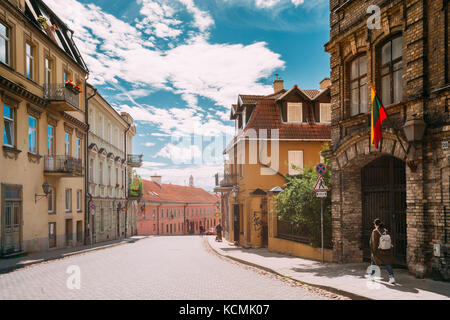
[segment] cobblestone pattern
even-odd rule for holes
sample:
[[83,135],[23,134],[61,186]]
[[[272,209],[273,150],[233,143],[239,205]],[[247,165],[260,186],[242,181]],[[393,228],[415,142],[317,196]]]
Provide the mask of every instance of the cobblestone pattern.
[[[152,299],[160,300],[211,299],[240,299],[283,300],[330,299],[337,297],[319,292],[314,288],[298,284],[294,285],[288,279],[284,279],[229,261],[207,252],[201,237],[189,236],[185,237],[153,237],[132,243],[40,264],[6,274],[0,275],[0,300],[9,299]],[[66,283],[69,276],[66,272],[68,267],[73,265],[79,266],[81,271],[81,289],[68,290]]]

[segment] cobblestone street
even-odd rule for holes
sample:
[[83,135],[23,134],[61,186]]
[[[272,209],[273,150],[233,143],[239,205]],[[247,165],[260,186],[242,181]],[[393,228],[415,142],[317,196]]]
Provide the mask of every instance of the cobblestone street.
[[[320,290],[301,285],[296,285],[287,280],[220,257],[211,252],[201,237],[191,236],[183,237],[152,237],[137,242],[75,256],[55,261],[40,264],[6,274],[0,275],[0,299],[160,299],[164,300],[195,299],[319,299],[334,298]],[[81,288],[69,290],[67,286],[67,280],[70,275],[66,272],[69,266],[80,266],[81,274]]]

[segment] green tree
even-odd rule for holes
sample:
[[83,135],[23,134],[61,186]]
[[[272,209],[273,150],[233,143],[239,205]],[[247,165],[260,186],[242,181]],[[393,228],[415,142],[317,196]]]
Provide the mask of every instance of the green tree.
[[[279,219],[282,220],[292,222],[294,227],[295,232],[302,236],[309,237],[312,247],[319,247],[321,244],[321,216],[320,211],[321,203],[321,199],[316,197],[316,193],[314,187],[318,178],[318,175],[313,167],[306,167],[301,175],[287,177],[288,181],[283,191],[276,197],[276,211]],[[331,204],[330,193],[328,197],[323,199],[324,219],[324,245],[331,244]],[[323,176],[327,186],[331,188],[331,174],[329,169]],[[325,164],[329,167],[329,163],[325,160]]]

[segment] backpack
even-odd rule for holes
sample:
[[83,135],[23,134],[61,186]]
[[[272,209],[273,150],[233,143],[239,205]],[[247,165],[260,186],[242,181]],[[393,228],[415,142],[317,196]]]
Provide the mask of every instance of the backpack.
[[389,234],[387,234],[386,230],[384,230],[384,234],[380,234],[382,233],[377,229],[377,230],[380,235],[379,245],[378,249],[384,250],[388,250],[392,248],[392,243],[391,238]]

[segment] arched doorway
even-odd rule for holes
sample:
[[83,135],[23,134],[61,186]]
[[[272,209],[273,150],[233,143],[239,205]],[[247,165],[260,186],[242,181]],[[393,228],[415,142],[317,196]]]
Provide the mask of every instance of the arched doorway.
[[393,252],[396,265],[406,265],[406,171],[405,162],[393,157],[386,156],[375,160],[362,169],[361,178],[362,190],[363,254],[365,259],[370,259],[370,248],[369,243],[371,232],[373,229],[373,220],[378,217],[384,222],[391,235],[393,246]]

